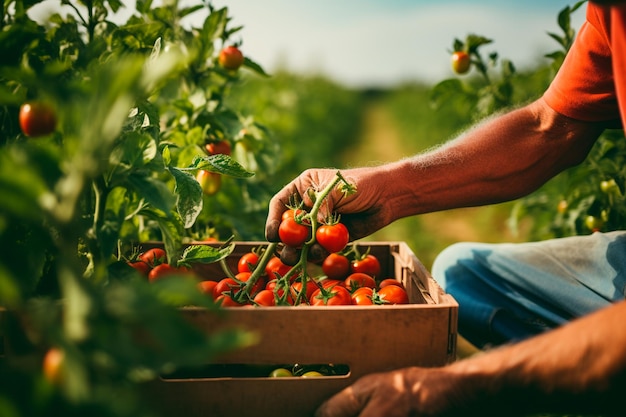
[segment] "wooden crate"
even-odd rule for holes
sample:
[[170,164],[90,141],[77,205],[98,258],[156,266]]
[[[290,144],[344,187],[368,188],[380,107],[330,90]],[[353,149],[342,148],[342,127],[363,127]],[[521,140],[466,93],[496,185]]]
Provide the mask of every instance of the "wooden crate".
[[[327,398],[366,374],[411,366],[435,367],[449,363],[455,359],[456,347],[458,303],[449,295],[445,294],[404,242],[368,242],[358,246],[362,251],[368,248],[380,260],[383,273],[400,281],[407,287],[411,305],[369,306],[230,308],[223,318],[199,308],[186,308],[181,311],[189,320],[208,331],[214,331],[222,328],[235,327],[253,331],[259,336],[259,343],[252,347],[231,352],[213,363],[231,369],[266,369],[285,364],[335,364],[346,366],[350,371],[346,375],[310,378],[269,378],[262,375],[249,376],[217,376],[199,372],[169,376],[150,384],[146,390],[153,403],[168,416],[234,416],[238,417],[261,416],[299,417],[312,415],[315,409]],[[241,255],[261,243],[239,243],[227,262],[234,266]],[[215,270],[217,280],[222,274]]]

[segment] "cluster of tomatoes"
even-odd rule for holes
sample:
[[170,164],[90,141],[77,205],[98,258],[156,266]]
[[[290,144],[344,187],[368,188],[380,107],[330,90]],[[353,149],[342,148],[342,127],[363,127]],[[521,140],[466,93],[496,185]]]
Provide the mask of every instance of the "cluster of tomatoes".
[[192,273],[191,269],[185,266],[175,266],[168,263],[167,255],[164,249],[156,247],[147,250],[141,253],[135,258],[129,261],[128,264],[142,275],[152,282],[159,279],[175,275],[188,274]]
[[[290,247],[297,248],[301,247],[312,238],[312,228],[310,223],[306,217],[307,213],[304,209],[288,209],[283,214],[281,222],[278,231],[281,242]],[[347,227],[343,224],[337,221],[330,221],[318,226],[315,233],[316,242],[326,251],[330,253],[340,252],[345,248],[349,241],[349,233]]]
[[316,306],[349,305],[404,304],[409,302],[408,295],[402,283],[392,278],[387,278],[379,281],[375,278],[380,275],[380,262],[373,254],[365,254],[358,258],[350,259],[349,255],[338,253],[331,253],[323,261],[318,275],[305,277],[300,271],[282,262],[280,256],[272,255],[264,268],[263,274],[250,286],[249,281],[255,268],[258,267],[261,255],[258,251],[252,250],[239,258],[237,265],[237,274],[233,277],[225,277],[218,281],[205,280],[198,283],[200,290],[222,305],[230,307],[247,305],[267,307],[285,305],[311,305]]

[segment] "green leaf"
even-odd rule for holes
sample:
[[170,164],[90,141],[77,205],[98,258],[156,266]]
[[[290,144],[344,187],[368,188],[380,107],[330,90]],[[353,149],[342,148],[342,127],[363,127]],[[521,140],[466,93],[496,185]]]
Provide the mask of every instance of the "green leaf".
[[187,173],[180,170],[174,167],[168,167],[168,169],[173,176],[176,182],[175,191],[177,195],[177,210],[182,219],[184,228],[188,228],[192,227],[196,219],[201,212],[203,207],[202,192],[202,188],[196,179]]
[[460,80],[455,78],[451,78],[440,82],[433,87],[431,91],[430,98],[431,102],[434,106],[438,106],[452,97],[457,95],[463,91],[463,86]]
[[211,43],[219,39],[223,34],[225,30],[226,25],[228,21],[228,9],[224,7],[224,8],[217,10],[213,10],[204,23],[202,30],[202,37],[207,43]]
[[160,211],[167,213],[175,206],[175,198],[166,184],[159,180],[135,173],[130,175],[127,179],[129,185],[140,197],[145,199],[149,203]]
[[207,170],[208,171],[222,174],[237,178],[248,178],[256,175],[252,172],[248,171],[240,164],[229,156],[224,154],[218,154],[214,155],[211,155],[200,157],[199,156],[193,161],[192,166],[194,168]]
[[252,70],[259,75],[267,77],[269,77],[269,76],[259,64],[247,57],[244,57],[244,61],[243,66]]
[[130,167],[140,168],[154,159],[157,154],[157,145],[153,138],[149,135],[136,131],[132,131],[122,136],[121,141],[112,151],[109,160],[111,165],[125,164]]
[[179,260],[179,264],[183,264],[189,266],[193,265],[195,263],[201,263],[205,264],[217,262],[229,256],[235,250],[235,244],[232,243],[227,246],[218,248],[207,245],[192,245],[187,247],[184,251],[181,258]]

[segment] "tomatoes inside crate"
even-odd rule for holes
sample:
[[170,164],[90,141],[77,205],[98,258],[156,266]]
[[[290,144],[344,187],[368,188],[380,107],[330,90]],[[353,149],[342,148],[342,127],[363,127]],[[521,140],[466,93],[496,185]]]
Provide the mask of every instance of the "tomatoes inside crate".
[[[458,303],[442,290],[404,242],[366,242],[358,247],[364,252],[368,250],[380,260],[382,274],[400,281],[407,289],[409,304],[361,306],[292,306],[228,308],[220,316],[201,308],[189,307],[181,309],[181,313],[194,324],[209,332],[227,328],[243,329],[256,335],[258,342],[252,346],[234,351],[214,359],[201,369],[180,370],[148,385],[145,391],[167,415],[203,416],[212,415],[245,417],[262,415],[299,416],[311,415],[325,399],[367,374],[410,366],[441,366],[454,360],[456,353],[457,317]],[[303,368],[317,372],[320,368],[322,376],[306,377],[299,375],[277,378],[269,376],[273,369],[284,368],[291,370]],[[236,271],[238,258],[263,243],[236,243],[235,251],[226,259],[230,268]],[[208,265],[204,273],[221,277],[223,272],[218,264]],[[337,370],[324,373],[324,367]]]

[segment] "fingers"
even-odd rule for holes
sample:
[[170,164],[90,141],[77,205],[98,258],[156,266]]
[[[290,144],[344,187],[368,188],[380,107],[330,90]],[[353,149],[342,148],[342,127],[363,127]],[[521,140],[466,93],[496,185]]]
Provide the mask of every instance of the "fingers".
[[315,417],[354,417],[358,416],[364,405],[357,397],[354,392],[354,386],[349,386],[328,400],[319,407],[315,413]]

